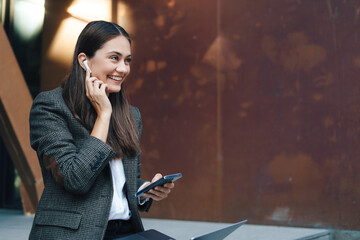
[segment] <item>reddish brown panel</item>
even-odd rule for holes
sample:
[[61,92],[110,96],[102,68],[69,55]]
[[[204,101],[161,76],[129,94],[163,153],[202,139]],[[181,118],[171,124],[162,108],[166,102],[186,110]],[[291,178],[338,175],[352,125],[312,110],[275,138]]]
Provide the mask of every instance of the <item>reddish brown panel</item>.
[[218,139],[217,126],[217,101],[216,74],[211,64],[207,64],[203,58],[216,37],[216,1],[150,1],[124,1],[132,11],[132,17],[136,30],[133,34],[134,43],[132,72],[127,84],[127,89],[131,96],[131,102],[140,108],[144,124],[142,140],[143,154],[143,172],[145,177],[150,178],[157,172],[165,174],[181,172],[185,176],[176,183],[176,189],[167,200],[156,204],[150,213],[144,216],[184,219],[215,220],[219,217],[221,189],[218,179],[217,166],[217,151],[216,144]]
[[[225,78],[222,101],[223,113],[224,195],[231,195],[224,203],[224,218],[233,221],[245,217],[257,223],[311,226],[330,226],[351,229],[359,229],[360,220],[358,216],[360,192],[356,186],[359,180],[359,131],[359,70],[358,55],[360,49],[357,38],[359,26],[357,10],[360,6],[360,2],[354,1],[222,1],[222,26],[225,38],[229,40],[229,47],[242,62],[241,66],[233,71],[223,71]],[[232,21],[237,13],[239,17],[237,21]]]
[[358,131],[357,120],[359,104],[357,75],[359,67],[357,36],[359,3],[351,1],[214,1],[158,1],[135,3],[127,3],[133,11],[133,20],[136,26],[132,80],[128,84],[133,103],[142,109],[144,124],[143,147],[144,176],[151,177],[157,170],[166,173],[182,171],[184,176],[169,200],[157,204],[148,216],[200,220],[235,221],[247,218],[254,223],[312,226],[329,226],[358,229],[359,223],[357,215],[359,192],[354,187],[358,179]]

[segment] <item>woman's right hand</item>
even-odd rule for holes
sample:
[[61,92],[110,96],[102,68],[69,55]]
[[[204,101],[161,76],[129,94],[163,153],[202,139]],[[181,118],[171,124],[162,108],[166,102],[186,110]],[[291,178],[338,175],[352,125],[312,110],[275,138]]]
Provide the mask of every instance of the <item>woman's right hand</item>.
[[112,107],[109,99],[106,93],[106,90],[107,84],[100,80],[95,77],[92,77],[90,72],[87,68],[86,73],[85,85],[86,91],[86,95],[95,109],[97,113],[98,117],[106,116],[110,116],[112,112]]
[[85,81],[86,95],[95,109],[97,113],[97,117],[91,132],[91,136],[95,137],[106,143],[107,142],[107,138],[112,111],[112,107],[109,99],[106,93],[106,89],[107,85],[103,82],[95,77],[91,77],[90,71],[86,69],[86,77]]

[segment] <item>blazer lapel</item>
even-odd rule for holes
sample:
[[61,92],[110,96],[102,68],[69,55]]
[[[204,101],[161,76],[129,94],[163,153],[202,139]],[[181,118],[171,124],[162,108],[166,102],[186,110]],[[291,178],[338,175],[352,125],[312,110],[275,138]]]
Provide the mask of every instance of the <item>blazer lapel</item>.
[[136,162],[133,158],[129,158],[126,156],[125,155],[122,161],[123,161],[124,170],[126,179],[126,182],[128,193],[130,196],[135,194],[136,190],[136,171],[137,169]]

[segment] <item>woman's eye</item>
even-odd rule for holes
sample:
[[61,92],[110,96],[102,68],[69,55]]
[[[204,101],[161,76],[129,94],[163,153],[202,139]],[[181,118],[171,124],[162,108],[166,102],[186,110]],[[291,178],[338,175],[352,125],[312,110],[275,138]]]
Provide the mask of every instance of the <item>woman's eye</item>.
[[128,63],[129,63],[133,60],[131,58],[127,58],[125,61]]
[[112,56],[111,59],[114,60],[118,61],[119,57],[117,56]]

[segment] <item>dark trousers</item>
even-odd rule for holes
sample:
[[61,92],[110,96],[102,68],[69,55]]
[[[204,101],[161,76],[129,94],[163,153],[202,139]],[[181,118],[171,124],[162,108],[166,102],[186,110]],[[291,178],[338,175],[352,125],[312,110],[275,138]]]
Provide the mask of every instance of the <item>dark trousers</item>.
[[104,240],[110,240],[122,237],[135,233],[135,232],[132,225],[130,220],[110,220],[108,223],[108,225],[105,233]]

